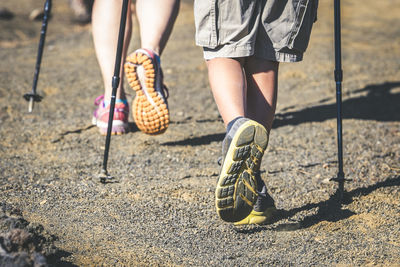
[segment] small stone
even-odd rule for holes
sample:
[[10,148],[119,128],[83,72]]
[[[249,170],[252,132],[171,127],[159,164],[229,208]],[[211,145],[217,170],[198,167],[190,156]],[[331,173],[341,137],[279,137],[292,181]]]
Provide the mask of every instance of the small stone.
[[31,12],[29,16],[29,20],[33,21],[37,21],[42,19],[44,15],[44,13],[43,9],[39,8],[34,9],[32,12]]

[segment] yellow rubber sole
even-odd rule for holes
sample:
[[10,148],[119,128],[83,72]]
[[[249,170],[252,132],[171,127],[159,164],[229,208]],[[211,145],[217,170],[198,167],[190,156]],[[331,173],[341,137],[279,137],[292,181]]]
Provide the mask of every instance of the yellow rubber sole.
[[[147,134],[154,135],[160,134],[165,132],[169,125],[170,120],[169,117],[169,112],[167,104],[157,92],[155,88],[155,76],[156,78],[155,68],[152,59],[144,53],[136,52],[127,57],[126,62],[124,66],[127,80],[132,89],[136,92],[136,96],[131,105],[132,109],[133,117],[138,128],[143,132]],[[142,68],[143,78],[139,79],[138,72],[138,68]]]
[[262,212],[258,212],[253,210],[251,212],[247,217],[242,220],[238,222],[235,222],[234,225],[250,225],[252,224],[261,225],[269,223],[276,212],[276,208],[272,207],[271,207]]
[[260,124],[252,120],[248,120],[241,125],[237,130],[231,142],[224,160],[218,181],[215,193],[216,201],[216,210],[221,219],[228,222],[238,222],[245,218],[250,214],[257,199],[257,182],[254,174],[259,170],[261,160],[268,143],[268,134],[265,128]]

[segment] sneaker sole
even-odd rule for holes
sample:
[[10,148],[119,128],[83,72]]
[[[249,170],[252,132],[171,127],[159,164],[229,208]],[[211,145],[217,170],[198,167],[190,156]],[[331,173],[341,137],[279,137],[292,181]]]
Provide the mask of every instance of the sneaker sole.
[[[129,124],[119,120],[114,120],[113,122],[111,134],[114,135],[121,135],[127,132],[127,130],[129,126]],[[92,117],[92,125],[96,125],[98,128],[100,134],[103,135],[107,135],[108,123],[98,121],[96,117]]]
[[271,207],[266,209],[266,210],[262,212],[258,212],[253,210],[246,218],[238,222],[237,222],[233,224],[237,226],[240,225],[248,225],[253,224],[260,225],[267,224],[271,222],[273,217],[276,213],[277,212],[276,208],[272,207]]
[[257,182],[254,173],[258,171],[260,166],[261,160],[268,143],[268,134],[264,127],[259,123],[250,120],[245,122],[238,129],[229,147],[223,163],[216,190],[216,206],[217,212],[221,219],[228,222],[238,222],[245,218],[250,214],[257,199]]
[[[132,103],[132,110],[134,119],[137,126],[141,131],[147,134],[154,135],[160,134],[165,132],[169,125],[169,110],[166,101],[157,92],[155,88],[155,83],[156,71],[152,60],[149,54],[145,50],[141,50],[132,54],[128,57],[124,66],[127,80],[132,89],[136,92],[136,96]],[[141,66],[143,69],[143,77],[139,77],[138,70]]]

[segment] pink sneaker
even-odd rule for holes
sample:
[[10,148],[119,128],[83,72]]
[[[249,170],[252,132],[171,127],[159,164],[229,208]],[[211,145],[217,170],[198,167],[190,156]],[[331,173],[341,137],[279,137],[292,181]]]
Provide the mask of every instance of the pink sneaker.
[[[129,106],[127,103],[117,101],[115,105],[112,127],[112,134],[120,135],[127,132],[128,128],[128,124]],[[92,124],[97,126],[99,128],[99,132],[103,135],[106,135],[107,133],[109,114],[110,105],[105,106],[104,99],[104,95],[100,95],[102,96],[97,97],[94,103],[97,107],[93,114]]]

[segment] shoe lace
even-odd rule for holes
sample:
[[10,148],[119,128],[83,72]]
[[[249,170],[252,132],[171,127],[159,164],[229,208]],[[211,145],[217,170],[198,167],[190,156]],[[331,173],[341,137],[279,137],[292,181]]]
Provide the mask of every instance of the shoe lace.
[[99,106],[103,99],[104,99],[104,95],[101,95],[97,97],[94,102],[94,105]]
[[169,97],[169,91],[168,87],[164,84],[163,86],[163,90],[165,99],[168,99]]

